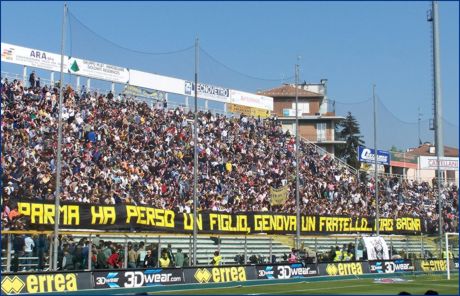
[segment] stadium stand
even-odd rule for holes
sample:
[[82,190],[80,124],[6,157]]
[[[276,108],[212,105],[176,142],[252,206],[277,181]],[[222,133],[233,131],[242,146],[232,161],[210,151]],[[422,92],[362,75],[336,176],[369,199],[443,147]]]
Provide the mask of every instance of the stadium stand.
[[[146,103],[119,95],[109,99],[106,95],[93,92],[77,92],[67,85],[64,90],[63,127],[63,141],[62,200],[94,204],[124,204],[150,205],[187,213],[191,213],[193,182],[191,174],[193,163],[192,113],[180,108],[149,107]],[[295,191],[290,189],[288,201],[280,206],[270,206],[269,187],[279,187],[292,182],[295,170],[294,136],[283,131],[277,118],[228,117],[208,112],[199,112],[199,209],[225,212],[266,211],[295,213]],[[2,99],[2,229],[21,230],[28,229],[27,222],[18,213],[12,200],[25,199],[54,200],[56,161],[55,160],[59,89],[46,86],[26,87],[22,81],[2,79],[1,89]],[[300,183],[301,214],[360,216],[375,216],[374,179],[362,180],[330,155],[320,153],[309,143],[301,141]],[[436,232],[438,218],[436,190],[434,184],[388,177],[380,179],[380,208],[382,217],[413,216],[428,220],[427,228]],[[458,232],[458,187],[452,183],[442,192],[444,231]],[[238,249],[242,241],[232,244],[232,239],[224,239],[226,249]],[[173,241],[175,247],[184,249],[188,242]],[[223,249],[223,257],[231,257],[239,254]],[[258,245],[251,239],[256,251]],[[80,248],[67,250],[71,253]],[[279,251],[286,251],[284,246]]]

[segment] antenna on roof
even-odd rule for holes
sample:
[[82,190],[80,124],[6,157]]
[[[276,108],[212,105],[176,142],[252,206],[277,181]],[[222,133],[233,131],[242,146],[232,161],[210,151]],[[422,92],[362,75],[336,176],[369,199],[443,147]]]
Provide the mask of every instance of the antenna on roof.
[[420,112],[420,107],[418,107],[418,134],[419,146],[422,145],[422,139],[421,141],[420,131],[421,119],[423,114],[421,113]]

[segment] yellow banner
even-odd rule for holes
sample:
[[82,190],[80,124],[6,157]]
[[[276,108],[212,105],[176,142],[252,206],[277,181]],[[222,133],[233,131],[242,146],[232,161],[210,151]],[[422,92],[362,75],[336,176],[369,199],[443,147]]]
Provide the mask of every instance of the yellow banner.
[[271,188],[270,189],[271,205],[281,205],[285,203],[288,197],[288,186],[285,186],[277,189]]
[[243,114],[248,116],[266,118],[270,116],[270,111],[268,110],[263,109],[259,108],[240,105],[236,104],[228,103],[227,106],[227,111],[233,113],[238,113]]
[[[61,204],[57,212],[54,204],[37,201],[33,202],[27,201],[16,202],[20,214],[29,219],[31,227],[45,226],[49,228],[54,226],[56,213],[60,213],[60,224],[63,228],[92,229],[110,230],[163,231],[191,232],[193,228],[193,215],[189,213],[181,213],[170,210],[141,205],[120,204],[116,205],[107,205],[71,204],[67,203]],[[202,211],[197,216],[198,231],[209,233],[292,233],[296,232],[297,222],[296,215],[292,215],[280,213],[255,213],[251,212],[234,214],[218,212],[210,212]],[[345,217],[312,215],[306,216],[302,215],[299,225],[301,233],[371,233],[377,231],[374,217]],[[400,234],[406,233],[413,234],[424,232],[424,222],[421,218],[407,217],[398,218],[380,218],[380,231],[387,233]],[[289,192],[288,185],[277,189],[270,188],[270,205],[282,205],[286,203]]]

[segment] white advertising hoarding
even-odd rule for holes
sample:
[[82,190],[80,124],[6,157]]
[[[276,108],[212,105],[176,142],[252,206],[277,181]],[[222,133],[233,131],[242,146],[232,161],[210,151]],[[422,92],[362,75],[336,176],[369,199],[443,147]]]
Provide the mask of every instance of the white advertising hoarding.
[[[140,87],[155,90],[187,96],[194,96],[195,86],[194,82],[184,80],[125,68],[93,61],[86,60],[74,57],[70,57],[64,56],[64,69],[67,73],[81,76]],[[199,98],[250,107],[273,111],[273,98],[265,96],[234,90],[228,88],[200,83],[198,83],[197,92]],[[61,56],[57,54],[10,44],[1,42],[2,62],[18,64],[47,70],[51,71],[60,72],[60,64]]]
[[120,67],[97,62],[85,60],[77,58],[68,57],[67,63],[67,67],[68,73],[81,76],[97,79],[126,84],[129,82],[130,75],[128,69]]
[[268,110],[273,111],[273,98],[265,96],[245,92],[234,90],[230,90],[230,98],[229,102],[235,104],[264,109]]
[[169,93],[184,94],[184,80],[145,72],[134,70],[130,70],[130,85],[131,85],[162,91]]
[[[454,170],[458,171],[459,169],[459,159],[455,157],[440,157],[440,161],[439,165],[441,170]],[[437,170],[438,166],[437,157],[433,156],[420,156],[420,169],[433,170]]]
[[[197,94],[199,98],[208,99],[221,102],[228,103],[230,95],[230,90],[227,88],[216,86],[206,84],[198,83]],[[189,96],[194,96],[195,88],[195,83],[188,81],[184,81],[184,95]]]
[[[60,72],[61,59],[61,55],[56,54],[40,50],[24,47],[19,46],[6,43],[1,43],[1,61],[4,62],[11,63],[37,68],[53,71]],[[65,57],[64,60],[64,70],[66,66]]]

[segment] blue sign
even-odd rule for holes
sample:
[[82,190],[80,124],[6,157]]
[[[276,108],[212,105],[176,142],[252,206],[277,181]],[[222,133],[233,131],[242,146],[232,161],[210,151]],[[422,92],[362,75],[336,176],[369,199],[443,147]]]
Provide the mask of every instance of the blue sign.
[[[359,146],[358,151],[358,157],[360,162],[373,163],[375,163],[375,156],[374,149]],[[378,150],[377,157],[377,163],[380,164],[386,165],[390,165],[390,155],[389,151]]]

